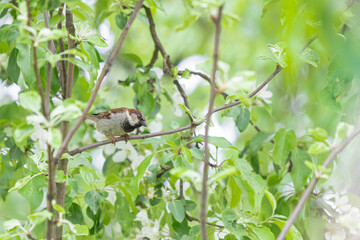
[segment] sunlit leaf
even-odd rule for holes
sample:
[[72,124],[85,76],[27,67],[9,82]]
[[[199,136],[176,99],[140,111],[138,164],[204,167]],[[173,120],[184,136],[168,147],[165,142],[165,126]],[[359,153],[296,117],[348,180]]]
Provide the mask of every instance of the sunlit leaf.
[[274,158],[274,162],[282,166],[284,165],[287,159],[290,152],[290,151],[294,150],[296,146],[297,140],[295,133],[293,130],[289,130],[281,129],[279,130],[278,130],[274,138],[275,145],[274,150],[273,156]]
[[170,202],[169,201],[168,206],[170,211],[176,220],[176,221],[181,222],[182,222],[185,216],[185,210],[183,205],[181,201],[179,200],[174,200]]

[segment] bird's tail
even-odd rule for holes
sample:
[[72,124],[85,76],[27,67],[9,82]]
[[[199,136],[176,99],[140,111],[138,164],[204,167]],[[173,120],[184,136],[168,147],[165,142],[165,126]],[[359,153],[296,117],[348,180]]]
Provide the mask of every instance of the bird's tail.
[[97,122],[98,118],[95,116],[90,115],[86,115],[86,117],[85,118],[94,122]]

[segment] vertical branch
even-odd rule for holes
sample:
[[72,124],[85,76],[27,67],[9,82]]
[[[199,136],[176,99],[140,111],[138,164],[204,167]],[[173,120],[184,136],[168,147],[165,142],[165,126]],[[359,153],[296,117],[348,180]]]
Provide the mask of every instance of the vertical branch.
[[[74,63],[68,62],[66,69],[66,79],[63,83],[63,99],[71,98],[72,92],[74,73]],[[72,49],[76,47],[75,41],[71,39],[70,35],[75,35],[75,29],[73,21],[73,15],[66,6],[66,16],[65,25],[68,32],[68,49]],[[56,183],[57,189],[56,200],[57,204],[63,207],[65,198],[65,191],[66,183]],[[61,130],[63,141],[68,133],[69,129],[69,121],[62,121],[61,124]],[[63,159],[59,164],[58,169],[63,171],[66,176],[67,172],[68,159]],[[59,226],[55,228],[55,239],[62,239],[62,233],[63,227]],[[57,211],[55,214],[55,221],[59,221],[59,214]],[[69,55],[68,58],[73,58],[75,55]]]
[[[37,86],[41,97],[41,104],[43,113],[46,119],[49,120],[50,91],[51,81],[51,66],[49,63],[48,66],[46,78],[46,96],[44,96],[40,73],[38,68],[37,59],[37,48],[35,47],[33,41],[32,51],[33,49],[33,66],[35,74]],[[48,181],[47,204],[47,210],[52,213],[53,211],[52,200],[54,199],[55,185],[55,163],[53,160],[53,155],[50,144],[48,142],[47,144],[48,164],[49,168]],[[52,239],[53,229],[53,219],[47,219],[47,239]],[[30,0],[26,0],[27,12],[27,25],[31,28],[31,17],[30,4]],[[51,44],[48,42],[49,49]]]
[[[59,80],[62,87],[63,77],[61,63],[59,60],[57,63],[56,61],[56,67],[58,74]],[[54,42],[53,40],[49,40],[48,43],[48,47],[52,54],[57,54],[57,53]],[[50,28],[49,23],[49,14],[46,10],[44,13],[44,19],[46,28]]]
[[[323,173],[324,172],[320,170],[312,180],[304,192],[301,198],[297,204],[294,210],[288,219],[282,230],[279,235],[278,234],[277,240],[283,240],[286,236],[287,233],[299,214],[302,209],[308,198],[311,194],[316,185],[320,178]],[[326,169],[339,153],[360,133],[360,127],[359,127],[347,138],[333,151],[331,153],[325,161],[322,166],[323,169]]]
[[207,205],[207,186],[209,166],[209,130],[211,118],[212,113],[216,94],[215,82],[219,51],[219,46],[221,26],[221,20],[222,16],[223,4],[219,9],[218,16],[214,20],[216,28],[215,37],[215,41],[213,65],[211,80],[211,90],[209,102],[208,113],[206,117],[205,134],[204,139],[204,143],[205,147],[204,152],[205,152],[204,157],[203,176],[202,183],[201,206],[201,214],[200,218],[201,228],[201,236],[202,240],[207,240],[207,229],[206,225]]
[[74,125],[65,138],[55,158],[55,161],[58,161],[66,150],[69,142],[81,124],[84,120],[94,101],[101,84],[103,80],[107,74],[110,70],[112,64],[121,48],[129,29],[141,7],[144,0],[139,0],[136,5],[133,12],[130,17],[128,22],[121,34],[118,41],[110,55],[97,81],[95,85],[94,89],[86,106],[83,111],[82,116],[76,121]]
[[[64,92],[64,83],[67,82],[66,69],[65,59],[60,61],[61,67],[61,71],[60,73],[61,77],[59,78],[62,91]],[[57,23],[57,28],[61,30],[62,28],[62,19],[63,15],[64,3],[63,4],[62,2],[61,7],[58,12],[59,16],[60,16],[60,20],[58,24]],[[59,48],[60,52],[64,52],[65,51],[64,46],[63,40],[61,37],[58,41],[59,45]]]
[[[75,35],[75,28],[73,22],[73,15],[69,10],[67,6],[66,8],[66,28],[68,31],[68,49],[72,49],[76,47],[75,42],[75,41],[71,39],[70,35]],[[74,64],[69,61],[68,62],[66,75],[67,75],[66,89],[65,98],[70,98],[72,93],[73,82],[74,72]],[[71,58],[74,58],[74,55],[70,55],[67,57]]]

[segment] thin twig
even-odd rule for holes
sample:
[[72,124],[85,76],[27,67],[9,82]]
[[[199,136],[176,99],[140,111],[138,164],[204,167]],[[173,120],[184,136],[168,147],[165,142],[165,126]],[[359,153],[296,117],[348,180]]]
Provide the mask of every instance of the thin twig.
[[98,79],[88,102],[88,103],[84,109],[82,115],[75,123],[67,135],[62,144],[55,159],[57,162],[61,157],[64,152],[65,152],[68,145],[71,139],[84,120],[94,101],[101,84],[103,80],[107,74],[109,72],[113,62],[117,55],[123,43],[131,25],[135,19],[135,18],[141,7],[144,0],[139,0],[136,5],[133,12],[130,17],[129,21],[122,32],[116,45],[109,57]]
[[[201,123],[197,123],[186,125],[186,126],[175,129],[174,129],[152,133],[140,135],[131,135],[129,136],[129,140],[137,140],[150,138],[160,136],[168,135],[187,130],[193,127],[193,126],[197,126],[203,123],[204,122],[199,122]],[[97,142],[78,148],[75,149],[67,153],[72,156],[73,156],[82,152],[90,149],[108,144],[113,143],[113,142],[110,138],[109,140],[105,140],[103,141]],[[119,141],[124,141],[127,139],[124,137],[117,137],[116,139],[117,143]]]
[[151,35],[156,46],[162,55],[164,59],[164,67],[166,70],[166,72],[171,74],[170,68],[171,69],[172,67],[172,63],[171,63],[169,55],[166,52],[162,44],[157,35],[155,28],[155,24],[150,9],[146,7],[144,7],[147,17],[149,21],[149,27]]
[[27,238],[33,240],[37,240],[33,237],[32,237],[31,233],[27,233],[26,236]]
[[206,219],[207,213],[207,186],[209,166],[209,131],[211,116],[213,112],[214,101],[216,94],[215,81],[218,61],[219,51],[219,47],[221,27],[221,22],[223,6],[222,4],[219,8],[218,15],[215,20],[216,31],[215,32],[215,40],[214,55],[212,72],[211,83],[211,90],[209,102],[208,113],[206,117],[205,133],[204,140],[204,150],[205,154],[204,158],[203,175],[202,183],[201,202],[201,213],[200,217],[201,231],[201,240],[207,240],[207,229],[206,225],[207,223]]
[[152,68],[156,61],[158,57],[158,54],[159,50],[156,44],[155,45],[155,46],[153,54],[150,62],[146,67],[151,68]]
[[[155,27],[155,25],[152,14],[150,9],[146,7],[144,7],[147,17],[149,21],[149,27],[152,38],[154,42],[155,46],[154,54],[157,52],[156,48],[162,54],[164,61],[164,72],[169,74],[173,77],[174,77],[172,72],[171,71],[171,67],[172,69],[173,65],[168,54],[166,52],[160,40],[157,35]],[[187,96],[184,90],[178,80],[174,79],[174,83],[178,90],[182,98],[183,98],[184,104],[189,110],[190,108],[189,101]],[[193,119],[191,115],[187,113],[187,114],[189,118],[190,122],[193,122]],[[153,56],[154,59],[154,55]]]
[[170,170],[174,168],[173,167],[163,168],[162,166],[162,171],[161,172],[157,174],[157,178],[159,178],[164,174]]
[[[185,214],[185,216],[190,222],[193,221],[200,222],[200,220],[194,217],[192,217],[187,214]],[[214,226],[221,229],[224,229],[224,226],[219,225],[208,222],[206,222],[207,225]]]
[[303,47],[300,51],[299,54],[301,54],[315,39],[316,41],[316,39],[318,35],[319,34],[315,34]]
[[[277,238],[277,240],[283,240],[286,236],[287,233],[299,214],[308,198],[311,194],[317,183],[321,177],[323,173],[323,171],[319,170],[316,174],[316,175],[312,180],[304,192],[301,198],[296,206],[294,210],[288,219],[282,230]],[[323,169],[326,169],[339,153],[343,151],[346,146],[360,133],[360,127],[359,127],[348,137],[334,150],[331,153],[325,161],[322,166]]]

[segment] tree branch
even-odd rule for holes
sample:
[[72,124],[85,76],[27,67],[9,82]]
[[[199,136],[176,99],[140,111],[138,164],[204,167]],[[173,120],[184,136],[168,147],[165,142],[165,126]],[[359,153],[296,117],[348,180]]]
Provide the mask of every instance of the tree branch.
[[[301,198],[296,206],[294,210],[288,219],[282,230],[277,238],[277,240],[283,240],[286,236],[287,233],[299,214],[308,198],[311,194],[317,183],[321,177],[323,171],[319,170],[319,171],[314,178],[313,178],[308,186],[304,192]],[[343,151],[346,146],[360,133],[360,127],[359,127],[347,138],[334,150],[331,153],[325,161],[322,166],[325,170],[329,165],[341,151]]]
[[215,98],[217,91],[216,93],[215,81],[218,61],[221,24],[223,6],[222,4],[219,8],[218,14],[215,20],[214,20],[216,28],[215,35],[215,42],[212,73],[211,82],[211,90],[209,102],[208,113],[206,117],[205,133],[204,140],[204,150],[205,154],[204,156],[203,177],[202,181],[201,204],[201,214],[200,218],[201,230],[201,240],[207,240],[207,229],[206,225],[207,223],[206,219],[207,215],[207,186],[209,166],[209,132],[211,117],[213,110],[214,102]]
[[170,58],[167,54],[158,37],[155,29],[155,25],[152,14],[150,9],[146,7],[144,7],[147,17],[149,21],[149,27],[152,38],[155,44],[155,48],[157,48],[160,52],[162,55],[164,59],[164,68],[167,73],[172,74],[170,70],[172,67],[173,66],[170,60]]
[[[57,70],[60,83],[61,85],[63,81],[63,79],[62,68],[61,63],[59,60],[57,63],[56,61],[56,68]],[[54,42],[53,40],[49,40],[48,43],[48,47],[52,54],[57,54],[57,53]],[[44,13],[44,19],[46,28],[49,28],[50,30],[49,21],[49,14],[46,10]]]
[[[59,78],[62,91],[64,92],[64,83],[67,82],[67,78],[66,71],[67,73],[65,61],[66,60],[62,60],[60,61],[61,65],[61,78]],[[61,30],[62,28],[62,19],[63,15],[64,3],[62,3],[60,8],[58,12],[59,16],[60,16],[60,20],[58,24],[57,23],[57,28]],[[64,52],[65,51],[64,46],[63,39],[61,38],[58,40],[59,44],[59,48],[60,52]]]
[[[200,220],[194,217],[192,217],[185,213],[185,217],[191,222],[192,221],[200,222]],[[224,226],[219,225],[208,222],[206,222],[207,225],[214,226],[221,229],[224,229]]]
[[146,67],[151,68],[152,68],[156,61],[158,57],[158,54],[159,50],[156,44],[155,45],[155,46],[153,54],[150,62]]
[[[149,21],[149,27],[151,35],[155,45],[155,49],[154,52],[153,57],[149,65],[151,66],[151,63],[155,62],[157,57],[157,53],[159,50],[163,57],[164,61],[164,72],[169,74],[174,78],[174,76],[172,72],[171,71],[171,67],[172,69],[173,65],[168,54],[166,52],[160,40],[157,35],[155,27],[155,25],[152,14],[150,9],[146,7],[144,7],[147,17]],[[182,98],[183,98],[184,104],[189,110],[190,108],[189,101],[184,90],[181,85],[178,81],[177,79],[174,79],[174,83],[176,86]],[[190,122],[193,122],[193,119],[191,115],[187,113],[187,114],[189,118]]]
[[[66,80],[64,80],[62,85],[63,89],[63,93],[62,94],[63,100],[71,98],[73,85],[74,73],[74,63],[68,62],[66,69]],[[75,35],[75,29],[73,21],[73,14],[69,10],[66,5],[65,13],[66,17],[65,22],[65,26],[67,30],[68,34],[68,50],[72,49],[76,47],[75,41],[71,39],[70,35]],[[66,183],[56,183],[56,203],[64,208],[65,195],[65,191]],[[69,129],[69,121],[61,121],[61,131],[63,139],[67,136]],[[63,159],[60,163],[59,161],[58,169],[64,172],[66,176],[67,172],[68,159]],[[55,240],[61,240],[62,238],[63,226],[61,225],[55,227]],[[59,221],[60,216],[58,212],[55,212],[55,221]],[[70,54],[67,56],[70,58],[74,58],[74,55]],[[55,167],[56,169],[56,162]]]
[[[43,114],[48,121],[49,119],[49,112],[50,92],[51,76],[51,72],[49,72],[50,67],[48,65],[48,69],[46,79],[46,99],[43,92],[43,87],[41,82],[41,78],[37,62],[37,49],[34,45],[34,41],[32,41],[33,59],[33,66],[34,70],[38,89],[41,99],[41,103]],[[47,143],[47,147],[48,161],[49,170],[47,200],[47,210],[52,213],[53,211],[53,207],[51,203],[54,197],[55,189],[55,171],[53,159],[53,155],[51,149],[50,143]],[[53,219],[47,219],[47,239],[52,239],[53,229]],[[28,19],[27,20],[27,25],[31,28],[31,17],[30,4],[30,0],[26,0],[27,14]]]
[[[204,122],[199,122],[201,123],[195,123],[187,125],[186,126],[175,129],[168,130],[166,131],[162,131],[154,133],[145,134],[141,135],[131,135],[129,136],[129,140],[137,140],[155,137],[159,136],[168,135],[187,130],[193,127],[193,126],[197,126],[203,123]],[[112,139],[107,139],[109,140],[106,140],[94,143],[78,148],[75,149],[67,153],[72,156],[73,156],[87,150],[104,145],[108,144],[113,143]],[[116,141],[124,141],[127,139],[124,137],[118,137],[117,136]]]
[[144,0],[139,0],[136,5],[133,12],[130,17],[129,21],[122,32],[116,45],[109,57],[98,79],[88,102],[87,106],[84,108],[82,116],[77,120],[72,128],[67,135],[62,144],[55,159],[57,162],[61,157],[64,152],[65,152],[68,145],[71,139],[84,120],[94,101],[101,84],[103,80],[107,74],[109,72],[113,62],[117,55],[123,43],[131,25],[135,19],[135,18],[141,7]]

